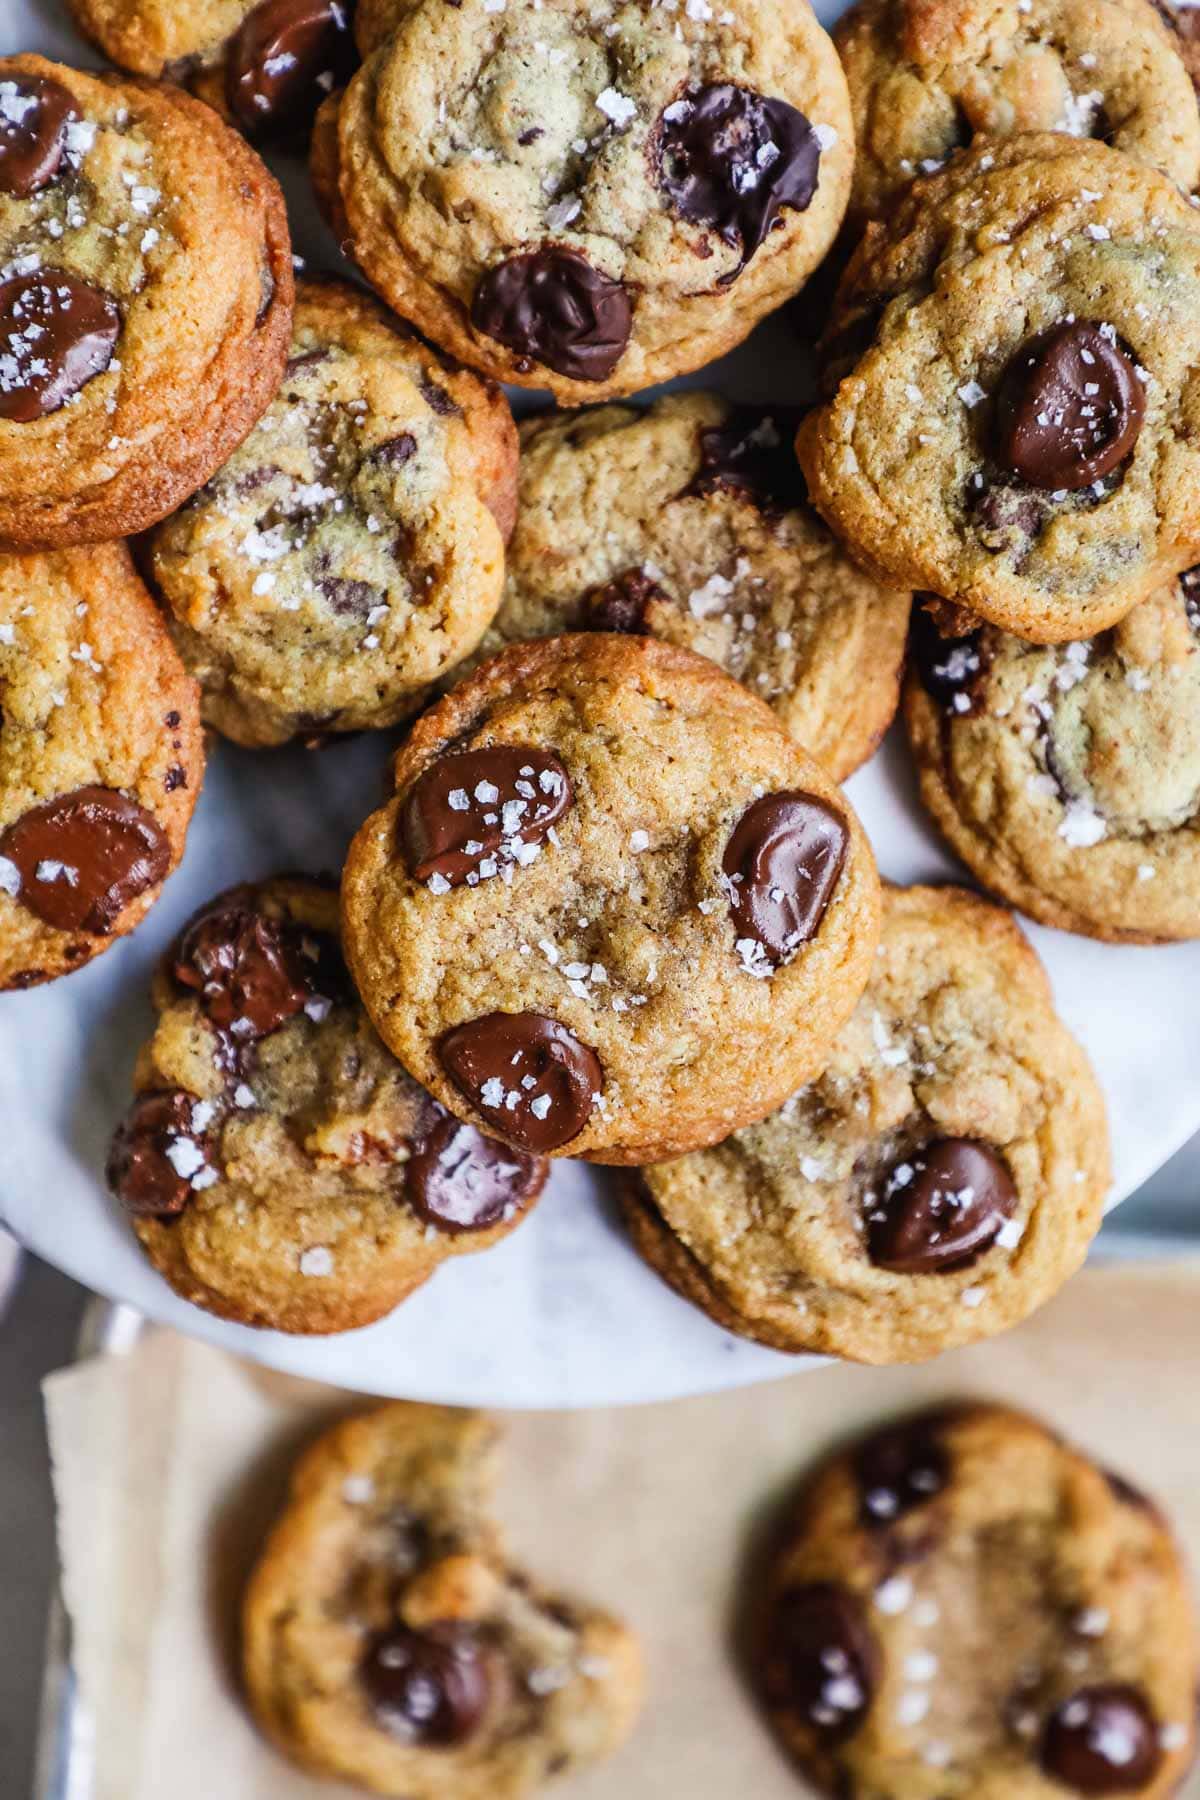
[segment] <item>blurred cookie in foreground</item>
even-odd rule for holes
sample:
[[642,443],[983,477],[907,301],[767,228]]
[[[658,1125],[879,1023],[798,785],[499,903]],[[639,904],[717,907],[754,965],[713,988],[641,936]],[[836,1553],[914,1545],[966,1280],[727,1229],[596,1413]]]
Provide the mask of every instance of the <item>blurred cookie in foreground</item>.
[[858,569],[810,507],[792,445],[796,419],[735,406],[710,393],[664,396],[646,408],[613,405],[575,416],[552,412],[523,425],[518,524],[510,546],[503,603],[482,648],[491,652],[507,642],[587,629],[646,634],[708,656],[770,705],[785,728],[841,781],[872,753],[896,711],[910,596],[884,587]]
[[288,1499],[252,1577],[244,1605],[244,1673],[250,1703],[263,1729],[284,1752],[306,1768],[400,1800],[525,1800],[549,1778],[575,1770],[617,1750],[632,1728],[642,1697],[641,1657],[636,1640],[619,1621],[588,1605],[551,1594],[510,1563],[490,1506],[498,1474],[498,1430],[480,1414],[400,1402],[344,1422],[322,1436],[296,1465]]
[[986,888],[1044,923],[1114,941],[1152,942],[1200,935],[1200,568],[1155,591],[1109,632],[1046,649],[966,619],[962,635],[945,636],[921,606],[914,615],[914,655],[906,690],[905,711],[923,800],[950,844]]
[[136,1100],[113,1139],[107,1175],[151,1261],[182,1297],[235,1322],[300,1333],[340,1332],[367,1323],[392,1309],[451,1256],[487,1248],[519,1224],[545,1184],[546,1164],[462,1126],[411,1080],[382,1046],[352,988],[340,953],[336,888],[300,876],[228,890],[193,918],[167,953],[152,987],[159,1022],[135,1069]]
[[626,1191],[626,1218],[635,1246],[675,1289],[728,1329],[781,1350],[823,1352],[873,1364],[914,1361],[1006,1329],[1047,1301],[1078,1268],[1098,1227],[1109,1174],[1105,1104],[1085,1056],[1057,1016],[1044,969],[1010,915],[958,888],[885,888],[883,936],[867,990],[835,1041],[824,1072],[759,1124],[739,1130],[716,1148],[642,1169]]
[[0,989],[30,987],[81,967],[141,921],[182,856],[190,819],[204,778],[204,751],[196,686],[184,670],[150,596],[139,579],[124,543],[48,554],[0,556]]
[[997,1405],[966,1404],[904,1419],[839,1452],[809,1481],[752,1602],[754,1679],[771,1725],[820,1792],[885,1800],[1060,1800],[1069,1795],[1164,1800],[1177,1792],[1194,1756],[1197,1628],[1188,1572],[1166,1521],[1153,1502],[1032,1419]]

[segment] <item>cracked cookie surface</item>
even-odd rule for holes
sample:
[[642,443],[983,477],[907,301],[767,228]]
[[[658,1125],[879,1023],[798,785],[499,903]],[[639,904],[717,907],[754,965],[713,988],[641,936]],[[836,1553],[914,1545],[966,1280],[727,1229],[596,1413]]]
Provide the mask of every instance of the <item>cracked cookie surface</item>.
[[782,1350],[823,1352],[872,1363],[915,1361],[1012,1326],[1046,1301],[1080,1265],[1099,1222],[1109,1176],[1105,1106],[1086,1058],[1054,1011],[1045,971],[1009,914],[958,889],[885,888],[881,946],[866,990],[820,1075],[769,1116],[704,1152],[640,1171],[627,1192],[626,1218],[636,1247],[670,1284],[728,1328]]

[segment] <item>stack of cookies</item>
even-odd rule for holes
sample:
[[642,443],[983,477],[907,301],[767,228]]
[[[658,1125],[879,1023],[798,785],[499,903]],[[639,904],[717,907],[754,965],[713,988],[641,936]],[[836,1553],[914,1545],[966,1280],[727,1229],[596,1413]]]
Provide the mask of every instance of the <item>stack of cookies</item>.
[[[921,1357],[1018,1322],[1077,1269],[1096,1230],[1109,1176],[1103,1100],[1008,904],[1062,928],[1136,942],[1200,935],[1200,571],[1200,126],[1185,28],[1142,0],[859,0],[829,39],[804,1],[506,0],[237,0],[183,10],[162,0],[72,0],[82,28],[125,73],[97,77],[18,56],[0,68],[0,981],[20,988],[78,968],[139,922],[179,858],[204,771],[203,725],[251,751],[400,726],[389,798],[360,825],[338,884],[291,874],[224,892],[182,928],[154,979],[157,1022],[108,1171],[151,1261],[185,1297],[231,1319],[298,1332],[340,1331],[386,1313],[452,1256],[502,1239],[531,1211],[555,1157],[613,1165],[631,1242],[674,1288],[729,1329],[773,1346],[882,1362]],[[869,843],[839,784],[873,754],[903,700],[923,801],[982,889],[881,887]],[[818,331],[822,398],[800,416],[698,388],[628,402],[638,389],[707,365],[805,289],[788,314]],[[282,196],[249,141],[310,145],[314,196],[365,283],[293,275]],[[515,426],[501,383],[547,390],[556,404]]]

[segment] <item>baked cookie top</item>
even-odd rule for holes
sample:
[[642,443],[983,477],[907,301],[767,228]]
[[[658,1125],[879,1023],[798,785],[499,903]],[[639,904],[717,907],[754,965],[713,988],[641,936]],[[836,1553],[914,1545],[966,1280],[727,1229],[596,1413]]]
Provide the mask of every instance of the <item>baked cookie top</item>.
[[885,888],[881,945],[867,990],[828,1055],[824,1072],[772,1114],[708,1151],[640,1171],[626,1211],[636,1246],[673,1285],[731,1329],[782,1350],[826,1352],[871,1363],[911,1362],[1010,1327],[1046,1301],[1080,1265],[1098,1225],[1109,1176],[1105,1106],[1086,1058],[1056,1015],[1042,965],[1008,914],[956,888]]
[[1156,591],[1109,631],[1094,638],[1043,649],[986,626],[949,638],[918,608],[914,660],[906,695],[906,714],[924,802],[951,844],[985,886],[1047,924],[1114,940],[1151,941],[1200,936],[1200,575],[1199,569]]
[[551,390],[570,403],[630,392],[705,363],[746,336],[758,318],[797,290],[831,245],[846,205],[853,154],[845,80],[832,45],[805,0],[666,8],[645,0],[511,0],[501,9],[485,0],[417,0],[374,15],[367,38],[376,46],[351,82],[339,111],[340,188],[354,255],[378,292],[434,341],[497,378]]
[[490,1508],[497,1471],[498,1430],[482,1414],[399,1402],[342,1422],[317,1440],[293,1472],[289,1498],[251,1578],[244,1605],[243,1655],[247,1691],[258,1721],[281,1749],[308,1768],[402,1800],[525,1800],[549,1777],[579,1768],[615,1751],[631,1730],[642,1696],[641,1658],[636,1640],[620,1622],[595,1608],[548,1592],[511,1565]]
[[158,1022],[134,1073],[137,1098],[113,1139],[107,1175],[152,1262],[182,1296],[227,1319],[291,1332],[320,1333],[360,1327],[392,1309],[451,1256],[486,1248],[512,1230],[538,1198],[548,1168],[541,1159],[506,1148],[455,1119],[413,1083],[380,1043],[349,983],[338,940],[338,902],[335,888],[300,876],[228,890],[195,916],[168,951],[153,983]]
[[45,555],[0,555],[0,989],[32,986],[81,966],[139,923],[182,856],[188,824],[203,780],[204,752],[195,684],[187,676],[123,543]]
[[878,885],[869,846],[843,795],[757,699],[703,658],[645,637],[577,635],[514,646],[493,659],[422,717],[394,762],[395,797],[365,823],[351,847],[342,884],[348,962],[381,1035],[414,1075],[450,1109],[526,1149],[622,1163],[679,1153],[764,1114],[820,1066],[868,976],[877,932]]
[[202,683],[206,719],[241,744],[269,745],[306,732],[387,727],[416,710],[433,681],[473,648],[499,605],[504,562],[500,522],[512,526],[518,445],[506,400],[494,385],[444,364],[370,297],[343,282],[301,283],[289,360],[279,393],[245,441],[199,493],[152,535],[149,565],[183,656]]
[[826,341],[832,398],[802,422],[797,443],[814,503],[865,563],[890,578],[950,599],[1031,641],[1054,642],[1096,633],[1125,614],[1143,595],[1195,561],[1200,539],[1200,215],[1165,177],[1100,144],[1051,134],[983,144],[956,157],[943,173],[915,184],[887,224],[871,226],[843,281]]
[[1191,104],[1176,41],[1149,0],[859,0],[840,18],[833,34],[850,88],[857,151],[850,210],[857,221],[880,217],[913,177],[934,171],[953,151],[981,136],[996,138],[1031,131],[1050,131],[1099,140],[1161,171],[1188,192],[1200,182],[1200,112]]
[[793,451],[794,420],[733,406],[711,393],[664,396],[645,409],[608,405],[580,416],[549,414],[523,425],[519,522],[509,550],[504,600],[481,649],[492,652],[504,643],[588,628],[650,635],[708,656],[771,706],[780,723],[841,781],[872,753],[895,713],[909,609],[909,594],[888,589],[860,571],[805,502],[803,482]]
[[158,520],[205,480],[246,433],[275,390],[285,359],[294,292],[283,195],[260,161],[208,108],[173,88],[81,73],[30,55],[0,60],[0,544],[46,549],[128,535]]
[[1188,1572],[1166,1521],[1151,1501],[1032,1419],[997,1405],[968,1404],[902,1419],[834,1456],[807,1485],[755,1598],[756,1684],[778,1736],[824,1793],[868,1793],[876,1800],[1063,1800],[1064,1796],[1126,1795],[1159,1800],[1176,1793],[1194,1755],[1197,1636]]

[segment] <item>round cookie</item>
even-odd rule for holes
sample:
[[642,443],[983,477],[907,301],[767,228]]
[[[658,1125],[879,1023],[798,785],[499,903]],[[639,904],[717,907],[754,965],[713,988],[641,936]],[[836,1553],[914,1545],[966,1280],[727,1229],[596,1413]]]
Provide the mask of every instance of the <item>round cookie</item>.
[[880,950],[866,991],[818,1076],[771,1115],[709,1151],[640,1171],[627,1190],[625,1212],[635,1246],[676,1290],[730,1330],[781,1350],[829,1353],[867,1363],[913,1362],[1011,1327],[1048,1300],[1079,1267],[1098,1226],[1110,1174],[1104,1103],[1085,1056],[1057,1017],[1044,970],[1009,914],[956,888],[887,888]]
[[1099,143],[1032,134],[957,155],[945,172],[915,184],[887,224],[870,227],[841,287],[826,343],[832,397],[802,422],[797,443],[813,502],[861,561],[885,579],[934,592],[1031,641],[1056,642],[1101,631],[1198,556],[1200,529],[1200,215],[1166,178]]
[[301,283],[289,362],[277,396],[241,446],[199,493],[154,532],[148,563],[185,661],[201,682],[206,720],[240,744],[270,746],[307,732],[342,732],[390,726],[418,709],[432,683],[476,644],[499,604],[504,568],[502,529],[510,530],[515,511],[517,442],[507,402],[495,386],[443,363],[370,297],[343,282]]
[[752,1596],[754,1680],[769,1718],[784,1745],[822,1793],[870,1796],[872,1800],[1064,1800],[1068,1796],[1124,1795],[1161,1800],[1177,1792],[1194,1756],[1197,1631],[1188,1572],[1166,1521],[1152,1502],[1027,1416],[990,1404],[966,1404],[911,1417],[870,1435],[832,1457],[808,1483]]
[[175,0],[67,0],[78,26],[115,64],[133,73],[183,83],[252,139],[287,139],[304,130],[327,94],[358,65],[351,32],[353,0],[196,0],[184,7]]
[[399,1402],[342,1422],[316,1440],[294,1468],[289,1496],[249,1582],[243,1610],[243,1667],[250,1706],[272,1741],[303,1767],[399,1800],[526,1800],[548,1777],[582,1768],[618,1749],[632,1728],[641,1701],[642,1671],[638,1642],[621,1622],[591,1606],[550,1593],[510,1564],[490,1507],[498,1472],[498,1430],[483,1414]]
[[910,595],[888,590],[857,569],[805,501],[789,423],[757,410],[735,408],[713,394],[693,393],[663,397],[644,410],[612,405],[580,416],[549,414],[523,425],[519,519],[508,557],[504,600],[482,651],[513,641],[590,628],[648,634],[707,656],[770,704],[783,726],[841,781],[872,753],[896,713]]
[[714,1141],[750,1118],[760,1118],[823,1064],[869,973],[878,929],[878,883],[868,843],[841,792],[778,724],[767,707],[707,660],[648,638],[597,634],[543,640],[503,651],[420,719],[394,762],[395,797],[365,823],[349,850],[342,890],[347,959],[380,1034],[413,1074],[451,1110],[525,1149],[615,1163],[648,1161]]
[[44,555],[0,555],[0,989],[29,987],[81,967],[142,920],[182,856],[189,821],[203,781],[204,753],[197,694],[122,543]]
[[485,1249],[509,1233],[535,1202],[548,1172],[544,1160],[513,1151],[456,1120],[411,1081],[380,1043],[349,983],[338,940],[338,900],[334,886],[297,876],[229,890],[195,916],[168,951],[153,984],[158,1023],[136,1066],[134,1103],[112,1140],[107,1176],[151,1261],[183,1298],[236,1322],[298,1333],[323,1333],[361,1327],[393,1309],[451,1256]]
[[857,147],[850,215],[857,222],[882,217],[913,177],[937,169],[953,151],[981,136],[995,138],[1030,131],[1052,131],[1101,141],[1168,176],[1187,192],[1200,183],[1200,120],[1174,40],[1148,0],[959,0],[859,0],[839,20],[833,35],[849,84]]
[[286,216],[279,187],[253,152],[204,105],[172,87],[81,73],[31,55],[0,60],[0,467],[0,547],[52,549],[131,534],[159,520],[205,481],[239,443],[274,394],[285,362],[293,301],[293,278]]
[[923,800],[949,842],[984,886],[1046,924],[1114,941],[1152,942],[1200,936],[1200,574],[1199,569],[1151,595],[1106,634],[1060,647],[1035,647],[986,625],[949,638],[918,608],[905,709]]
[[[651,0],[629,0],[597,15],[589,0],[414,1],[372,19],[369,54],[338,108],[337,180],[352,253],[375,289],[434,342],[499,379],[550,390],[566,404],[625,394],[704,364],[742,340],[760,318],[797,291],[831,245],[845,208],[854,153],[845,81],[836,54],[805,0],[664,9]],[[330,145],[323,139],[318,160],[320,185],[330,186]]]

